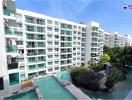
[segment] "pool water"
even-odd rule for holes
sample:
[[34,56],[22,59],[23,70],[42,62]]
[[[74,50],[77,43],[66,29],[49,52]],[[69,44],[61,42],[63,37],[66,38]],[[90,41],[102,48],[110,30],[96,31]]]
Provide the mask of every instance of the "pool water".
[[32,90],[29,91],[24,93],[23,93],[13,96],[5,98],[4,100],[38,100],[38,98],[36,92]]
[[61,71],[63,72],[59,72],[57,75],[57,78],[61,80],[71,80],[70,75],[71,74],[67,71]]
[[35,81],[35,83],[38,87],[41,93],[44,97],[45,100],[76,100],[76,99],[69,91],[64,88],[65,87],[61,85],[58,81],[59,80],[57,80],[53,77],[50,76],[50,77],[43,78]]

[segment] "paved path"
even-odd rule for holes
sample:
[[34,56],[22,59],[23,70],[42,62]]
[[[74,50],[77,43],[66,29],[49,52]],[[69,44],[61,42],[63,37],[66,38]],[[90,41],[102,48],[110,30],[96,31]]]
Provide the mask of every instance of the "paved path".
[[70,92],[79,100],[91,100],[87,95],[74,85],[69,81],[60,81],[62,85],[63,84],[68,91],[69,89],[69,93]]
[[124,100],[132,100],[132,89],[125,98]]

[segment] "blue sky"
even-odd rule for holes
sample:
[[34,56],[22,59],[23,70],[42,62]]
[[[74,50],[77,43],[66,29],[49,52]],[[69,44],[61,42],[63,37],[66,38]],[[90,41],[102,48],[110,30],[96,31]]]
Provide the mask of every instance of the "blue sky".
[[16,4],[17,8],[28,10],[40,13],[54,17],[70,20],[77,22],[85,22],[94,21],[99,22],[102,28],[106,31],[110,32],[114,32],[116,31],[120,33],[121,34],[128,34],[132,36],[132,9],[123,10],[123,4],[125,3],[132,4],[132,0],[16,0]]

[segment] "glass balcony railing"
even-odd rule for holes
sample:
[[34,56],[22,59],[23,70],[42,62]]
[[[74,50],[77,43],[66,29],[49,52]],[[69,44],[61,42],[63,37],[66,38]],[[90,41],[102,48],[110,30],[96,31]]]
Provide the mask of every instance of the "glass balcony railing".
[[6,51],[9,52],[17,52],[17,46],[15,45],[7,45],[6,47]]
[[14,11],[8,9],[4,9],[3,11],[4,15],[15,17],[16,17],[16,13],[15,15]]
[[10,35],[17,35],[17,33],[13,30],[15,29],[8,28],[10,27],[5,27],[5,34]]
[[39,44],[38,47],[45,47],[45,45],[43,44]]
[[45,37],[38,37],[37,40],[45,40]]
[[17,69],[18,67],[18,62],[13,62],[15,63],[8,64],[8,68],[9,70],[13,69]]
[[29,36],[27,36],[27,39],[32,40],[36,39],[35,38],[33,35],[33,37]]

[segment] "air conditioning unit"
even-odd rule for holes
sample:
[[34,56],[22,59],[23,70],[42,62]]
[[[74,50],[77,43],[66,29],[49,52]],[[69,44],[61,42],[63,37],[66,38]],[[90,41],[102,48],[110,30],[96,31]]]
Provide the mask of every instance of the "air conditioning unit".
[[7,1],[5,0],[3,0],[3,7],[6,8],[7,6]]

